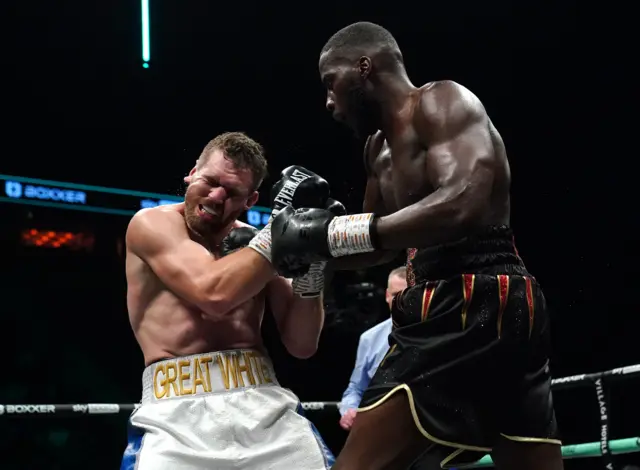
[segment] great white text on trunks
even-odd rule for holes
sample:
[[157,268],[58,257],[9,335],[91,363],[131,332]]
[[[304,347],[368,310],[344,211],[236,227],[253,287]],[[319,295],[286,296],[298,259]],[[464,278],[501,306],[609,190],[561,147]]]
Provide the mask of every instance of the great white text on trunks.
[[153,377],[154,389],[154,394],[157,399],[176,397],[212,392],[217,381],[215,376],[212,377],[212,372],[220,375],[220,381],[226,390],[247,386],[273,383],[269,367],[259,354],[251,352],[244,352],[236,354],[224,354],[199,356],[189,359],[179,359],[159,364],[155,368]]
[[293,197],[297,188],[300,184],[302,182],[311,176],[296,169],[288,178],[282,188],[278,193],[274,200],[274,206],[279,207],[286,207],[293,204]]

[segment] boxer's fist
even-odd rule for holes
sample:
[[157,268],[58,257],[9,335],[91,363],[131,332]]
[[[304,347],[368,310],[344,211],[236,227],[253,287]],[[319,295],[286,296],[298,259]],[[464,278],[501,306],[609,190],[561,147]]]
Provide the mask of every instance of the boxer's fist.
[[253,238],[258,234],[259,230],[253,227],[247,226],[233,228],[226,237],[221,241],[220,252],[221,256],[226,256],[234,252],[239,249],[246,247]]
[[325,261],[331,258],[327,237],[329,224],[336,215],[325,209],[294,209],[290,205],[281,210],[279,214],[273,219],[271,227],[272,243],[271,253],[273,265],[281,276],[288,277],[298,277],[305,274],[311,264],[320,261]]
[[329,197],[329,185],[327,181],[316,174],[308,170],[303,167],[294,165],[289,167],[282,171],[280,178],[273,186],[271,191],[272,207],[272,217],[275,217],[284,207],[291,206],[295,208],[306,207],[312,207],[317,208],[324,207]]

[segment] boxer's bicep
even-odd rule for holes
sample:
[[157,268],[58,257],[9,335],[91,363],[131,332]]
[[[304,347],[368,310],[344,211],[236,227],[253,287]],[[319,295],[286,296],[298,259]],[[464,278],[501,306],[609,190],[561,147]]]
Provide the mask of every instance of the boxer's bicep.
[[434,201],[448,202],[464,219],[472,219],[480,216],[489,199],[493,185],[493,148],[485,115],[471,111],[465,116],[460,118],[463,122],[449,124],[455,129],[441,129],[441,135],[432,140],[427,155],[426,171],[430,184],[436,191],[429,197]]
[[128,249],[146,263],[160,280],[174,293],[190,303],[202,308],[208,301],[204,290],[202,280],[211,273],[215,261],[205,248],[191,240],[186,231],[182,217],[178,214],[164,213],[160,211],[149,211],[139,213],[133,218],[128,227],[126,238]]
[[493,184],[492,166],[494,153],[493,145],[489,129],[489,119],[483,106],[475,95],[465,88],[453,82],[442,82],[431,92],[425,94],[421,102],[417,133],[427,150],[426,171],[429,181],[438,194],[433,198],[457,200],[466,206],[470,204],[475,208],[484,206]]

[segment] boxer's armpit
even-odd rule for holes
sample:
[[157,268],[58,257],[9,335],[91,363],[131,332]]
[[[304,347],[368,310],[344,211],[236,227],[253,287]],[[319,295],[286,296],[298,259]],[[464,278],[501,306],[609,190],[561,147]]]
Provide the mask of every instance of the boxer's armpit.
[[274,276],[273,266],[254,250],[244,248],[221,259],[217,260],[201,245],[191,240],[187,232],[181,214],[151,210],[139,213],[131,220],[126,237],[128,250],[143,260],[166,287],[177,296],[201,309],[204,314],[215,318],[226,314],[242,303],[257,295]]

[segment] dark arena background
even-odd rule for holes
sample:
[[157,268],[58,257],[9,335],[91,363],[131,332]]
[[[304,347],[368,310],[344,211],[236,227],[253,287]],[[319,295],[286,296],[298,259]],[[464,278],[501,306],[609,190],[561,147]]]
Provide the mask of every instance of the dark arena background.
[[[637,445],[640,432],[640,381],[636,364],[640,364],[637,253],[637,210],[633,202],[635,148],[617,151],[618,135],[627,133],[623,100],[610,97],[623,87],[611,56],[585,58],[585,46],[578,40],[574,2],[324,2],[320,3],[175,1],[5,1],[3,128],[0,156],[1,344],[6,367],[0,382],[0,470],[118,469],[126,441],[127,411],[109,405],[139,402],[140,380],[144,364],[127,319],[123,237],[130,217],[139,208],[180,200],[185,190],[183,179],[207,142],[221,132],[243,130],[265,146],[270,167],[259,204],[268,206],[268,190],[283,167],[299,163],[329,179],[333,193],[352,213],[361,211],[365,180],[361,143],[334,122],[324,108],[324,94],[316,64],[322,45],[337,29],[364,19],[382,24],[397,37],[413,84],[449,78],[467,86],[480,97],[505,140],[512,168],[512,221],[520,254],[545,290],[552,313],[553,351],[551,366],[553,377],[581,376],[560,382],[554,398],[564,445],[591,443],[591,457],[566,459],[567,469],[632,468],[639,453],[618,453]],[[295,360],[284,351],[268,313],[263,332],[281,383],[310,403],[308,414],[337,455],[347,435],[338,425],[337,403],[348,382],[360,334],[389,315],[383,297],[387,272],[403,262],[361,272],[338,273],[326,293],[326,323],[318,353],[309,360]],[[244,215],[251,224],[262,224],[260,211]],[[591,85],[582,82],[584,68],[591,69]],[[601,443],[615,455],[599,458]],[[81,405],[55,408],[35,405]]]

